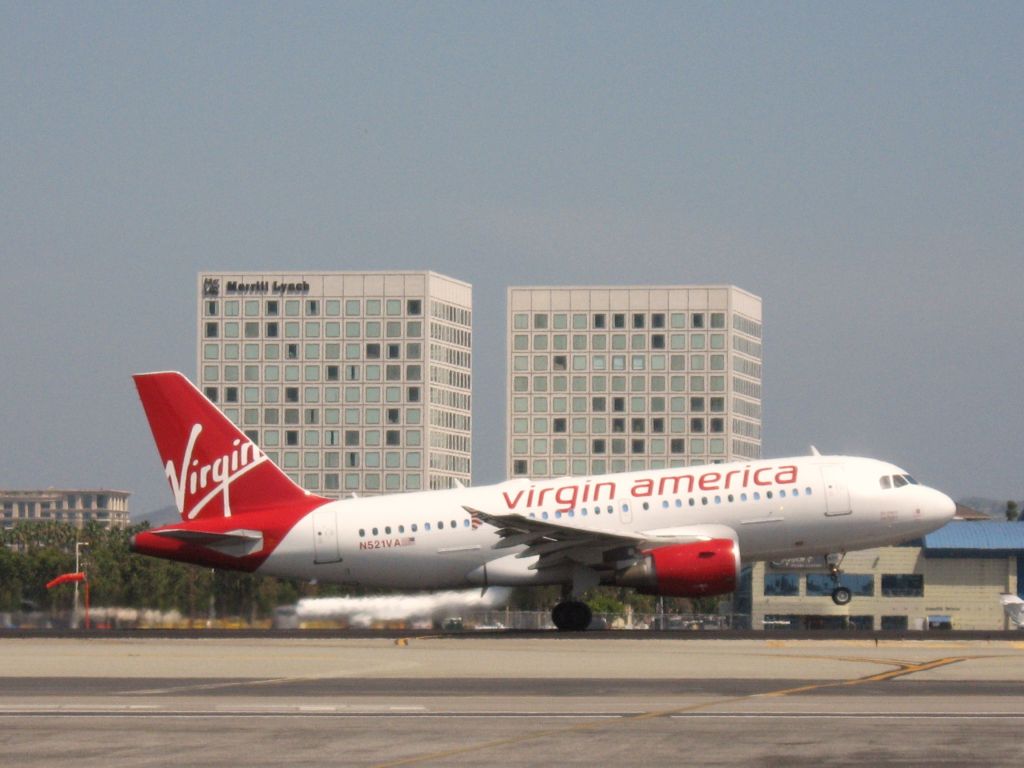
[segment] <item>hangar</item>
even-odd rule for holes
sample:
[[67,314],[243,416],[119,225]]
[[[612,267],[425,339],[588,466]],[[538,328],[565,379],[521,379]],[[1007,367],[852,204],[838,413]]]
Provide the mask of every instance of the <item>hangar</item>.
[[831,601],[832,579],[820,562],[796,561],[759,562],[752,568],[750,582],[751,621],[753,628],[769,630],[802,629],[840,629],[911,630],[944,629],[971,630],[999,630],[1015,628],[1005,616],[998,596],[1007,592],[1024,597],[1024,522],[954,521],[943,528],[905,545],[851,552],[843,559],[841,582],[855,594],[849,605],[837,606]]

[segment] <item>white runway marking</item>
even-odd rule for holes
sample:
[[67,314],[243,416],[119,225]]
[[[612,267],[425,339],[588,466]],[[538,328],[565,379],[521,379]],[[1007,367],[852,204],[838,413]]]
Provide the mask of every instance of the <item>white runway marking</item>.
[[[26,717],[168,718],[207,719],[234,718],[314,718],[333,717],[347,719],[360,718],[411,719],[502,719],[569,720],[626,719],[658,714],[644,711],[584,712],[501,711],[497,712],[427,712],[424,707],[383,706],[348,709],[347,705],[335,706],[296,705],[291,707],[253,705],[204,711],[165,709],[150,705],[113,705],[91,706],[67,705],[26,705],[0,709],[0,717],[22,718]],[[1024,720],[1024,713],[888,712],[873,713],[853,712],[779,712],[740,712],[724,713],[693,712],[668,714],[661,717],[672,720],[720,719],[795,720],[879,720],[883,719],[922,720]]]

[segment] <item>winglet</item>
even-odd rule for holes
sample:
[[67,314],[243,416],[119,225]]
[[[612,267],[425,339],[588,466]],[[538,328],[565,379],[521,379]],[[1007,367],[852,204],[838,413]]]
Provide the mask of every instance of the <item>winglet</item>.
[[813,445],[810,446],[811,450],[811,455],[816,457],[820,457],[821,455],[817,448]]

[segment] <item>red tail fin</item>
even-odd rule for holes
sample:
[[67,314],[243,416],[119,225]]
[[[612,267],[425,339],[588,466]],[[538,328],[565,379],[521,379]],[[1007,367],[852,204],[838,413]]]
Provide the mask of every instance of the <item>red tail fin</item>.
[[134,380],[151,428],[178,509],[183,519],[226,517],[247,512],[318,499],[292,481],[185,377],[177,371],[134,375]]

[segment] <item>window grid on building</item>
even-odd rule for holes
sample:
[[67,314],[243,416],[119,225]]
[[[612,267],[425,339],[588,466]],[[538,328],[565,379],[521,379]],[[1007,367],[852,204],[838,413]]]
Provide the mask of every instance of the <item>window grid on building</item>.
[[[296,482],[323,495],[368,494],[446,487],[470,480],[471,287],[434,273],[384,273],[248,274],[202,273],[199,277],[198,363],[201,389]],[[275,293],[279,285],[298,286],[294,292]]]
[[735,287],[568,288],[510,288],[508,299],[508,424],[507,469],[510,476],[546,477],[590,474],[759,458],[761,443],[761,300]]

